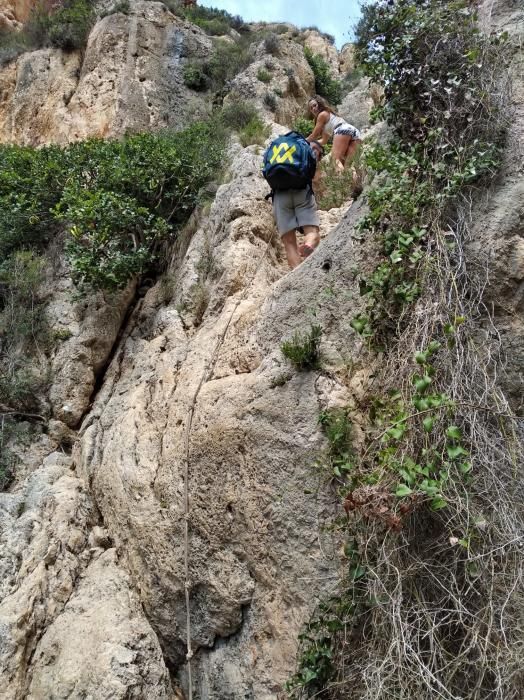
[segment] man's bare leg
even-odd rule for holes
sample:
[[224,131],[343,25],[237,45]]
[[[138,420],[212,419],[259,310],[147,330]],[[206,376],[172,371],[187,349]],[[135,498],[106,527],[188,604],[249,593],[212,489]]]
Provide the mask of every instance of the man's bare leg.
[[306,255],[311,253],[319,244],[320,240],[319,227],[311,225],[303,226],[303,230],[305,235],[304,242],[303,246],[308,248],[303,248]]
[[282,235],[282,241],[284,245],[288,263],[290,268],[293,269],[297,267],[302,261],[302,260],[298,252],[296,236],[296,230],[291,230]]

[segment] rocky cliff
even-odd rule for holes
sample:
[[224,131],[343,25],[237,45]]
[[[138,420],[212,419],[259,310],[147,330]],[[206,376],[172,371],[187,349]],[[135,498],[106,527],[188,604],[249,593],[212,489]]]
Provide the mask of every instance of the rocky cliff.
[[[52,378],[47,400],[51,418],[39,438],[21,451],[22,463],[8,492],[0,494],[0,697],[6,700],[57,698],[181,698],[188,691],[186,583],[189,590],[193,696],[202,700],[273,700],[284,696],[285,683],[295,668],[299,633],[318,603],[334,590],[341,571],[341,540],[334,525],[338,513],[333,486],[313,466],[326,445],[318,414],[336,406],[355,408],[357,422],[375,362],[350,320],[365,308],[358,280],[373,268],[377,253],[371,241],[363,240],[355,225],[366,210],[365,199],[321,214],[323,239],[318,250],[292,273],[287,268],[260,173],[261,150],[257,145],[243,148],[235,137],[230,144],[228,174],[209,207],[196,211],[171,252],[167,274],[138,290],[133,283],[109,300],[102,294],[76,301],[64,260],[57,259],[46,283],[50,324],[67,330],[67,337],[48,362]],[[0,141],[32,145],[69,142],[94,136],[117,137],[129,131],[178,128],[211,110],[209,95],[186,87],[182,71],[189,60],[210,55],[213,41],[197,26],[171,14],[161,2],[133,2],[130,14],[111,14],[95,24],[84,55],[47,48],[23,55],[0,72]],[[510,365],[502,382],[521,411],[523,354],[522,339],[524,112],[522,52],[512,57],[514,113],[504,173],[479,203],[470,255],[491,268],[487,300],[493,304]],[[254,45],[253,63],[228,86],[228,91],[255,101],[274,134],[284,132],[314,87],[313,74],[290,31],[278,56],[269,56],[263,41]],[[280,343],[313,322],[322,325],[322,371],[299,373],[282,357]],[[490,0],[482,5],[481,21],[519,35],[524,17],[516,3]],[[323,52],[334,73],[349,60],[317,32],[307,31],[302,40],[317,53]],[[264,105],[265,88],[255,77],[268,60],[273,62],[271,85],[282,94],[275,112]],[[344,101],[347,114],[370,98],[362,82]],[[197,315],[193,302],[196,286],[204,290],[207,304]],[[368,126],[367,110],[363,110],[358,126]]]

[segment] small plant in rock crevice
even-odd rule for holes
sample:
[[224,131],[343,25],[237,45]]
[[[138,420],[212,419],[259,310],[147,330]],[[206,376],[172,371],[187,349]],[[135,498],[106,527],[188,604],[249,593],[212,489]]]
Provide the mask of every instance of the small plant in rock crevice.
[[336,167],[332,159],[323,160],[320,165],[320,177],[314,191],[316,192],[318,205],[321,210],[327,210],[340,207],[345,204],[351,199],[356,199],[359,195],[361,191],[361,184],[365,177],[365,168],[361,151],[359,149],[351,163],[347,163],[345,168],[341,173]]
[[260,68],[257,73],[257,79],[261,81],[261,82],[268,83],[271,81],[271,76],[270,72],[262,68]]
[[297,117],[291,126],[292,130],[293,130],[301,134],[305,137],[309,136],[312,132],[314,128],[314,121],[308,118],[302,117]]
[[299,371],[316,369],[320,367],[320,345],[322,334],[322,328],[317,324],[312,324],[310,330],[305,332],[296,331],[291,340],[284,341],[281,346],[281,350],[284,356],[291,361]]

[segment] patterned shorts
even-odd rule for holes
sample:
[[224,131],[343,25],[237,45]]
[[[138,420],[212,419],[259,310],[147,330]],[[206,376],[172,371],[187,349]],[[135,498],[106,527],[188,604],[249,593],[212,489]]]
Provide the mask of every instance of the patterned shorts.
[[334,136],[337,135],[345,135],[349,136],[354,140],[360,140],[361,136],[360,131],[351,125],[349,124],[335,128],[334,132]]

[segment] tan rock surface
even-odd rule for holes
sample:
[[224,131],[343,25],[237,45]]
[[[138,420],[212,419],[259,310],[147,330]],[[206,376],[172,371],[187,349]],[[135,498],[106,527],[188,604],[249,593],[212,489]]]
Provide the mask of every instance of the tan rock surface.
[[[308,100],[314,90],[314,75],[306,60],[301,46],[283,35],[279,39],[279,51],[274,55],[268,54],[263,41],[258,45],[255,52],[255,61],[231,81],[230,92],[225,99],[226,104],[237,97],[253,102],[268,121],[273,119],[280,124],[290,127],[296,117],[305,114]],[[263,98],[269,93],[276,102],[276,111],[269,109]],[[260,70],[268,72],[271,77],[269,84],[259,80],[257,75]]]
[[0,28],[15,29],[19,29],[26,22],[33,7],[36,4],[36,0],[0,0]]
[[40,641],[33,657],[31,680],[27,696],[28,700],[83,698],[122,700],[175,700],[158,641],[144,616],[137,596],[132,592],[128,576],[119,568],[115,551],[109,550],[97,555],[82,575],[74,593],[65,606],[62,612],[48,629]]
[[338,55],[339,65],[339,69],[342,76],[344,76],[352,72],[355,68],[356,61],[355,58],[355,49],[354,45],[350,43],[345,43]]
[[[524,326],[523,322],[524,304],[524,54],[522,50],[524,35],[524,8],[518,4],[499,0],[486,0],[481,4],[480,20],[484,27],[508,32],[513,46],[510,70],[512,79],[511,98],[511,116],[502,171],[495,184],[489,191],[481,193],[474,206],[473,226],[469,251],[475,264],[488,271],[489,284],[485,295],[492,309],[506,364],[506,370],[501,376],[501,381],[515,408],[521,416],[524,411]],[[489,327],[485,331],[493,337],[493,328]]]
[[211,41],[200,29],[172,15],[161,2],[140,2],[133,3],[130,15],[111,14],[98,22],[91,32],[83,61],[78,53],[67,54],[55,49],[47,49],[21,55],[16,64],[16,80],[11,65],[0,72],[0,141],[36,145],[49,142],[62,143],[94,136],[116,136],[125,132],[170,127],[179,128],[209,111],[209,105],[203,97],[185,87],[182,74],[185,61],[193,56],[204,57],[210,53]]
[[[74,459],[92,487],[106,526],[125,559],[168,660],[184,679],[183,499],[184,429],[194,393],[215,346],[234,312],[211,379],[205,383],[198,398],[190,443],[190,566],[193,645],[200,650],[194,661],[199,696],[215,699],[238,697],[274,698],[293,668],[298,632],[316,600],[335,578],[337,569],[336,542],[321,524],[333,515],[331,490],[313,469],[314,456],[323,446],[317,415],[328,400],[315,372],[297,374],[282,357],[279,346],[297,328],[308,328],[312,310],[329,331],[324,350],[334,366],[360,348],[344,308],[360,304],[354,275],[342,263],[349,256],[359,256],[359,245],[350,237],[351,221],[324,241],[318,251],[300,269],[283,277],[282,251],[273,235],[272,213],[263,198],[267,188],[259,173],[261,159],[251,148],[239,153],[232,164],[233,180],[220,188],[208,219],[195,234],[184,260],[171,267],[176,280],[173,300],[166,306],[159,305],[158,290],[151,290],[132,320],[132,329],[109,370],[105,384],[82,428],[82,441]],[[201,325],[196,328],[189,306],[197,262],[210,247],[215,263],[206,283],[211,299]],[[323,290],[327,288],[341,306],[337,317]],[[334,381],[333,395],[347,392],[343,383]]]
[[358,83],[343,99],[338,109],[338,113],[350,123],[360,130],[367,128],[370,124],[369,112],[373,106],[373,101],[370,94],[369,81],[367,78],[362,78]]
[[314,54],[319,55],[329,64],[334,76],[338,78],[339,70],[339,56],[336,47],[324,36],[319,32],[315,30],[307,30],[303,33],[304,39],[304,45],[310,49]]
[[[261,176],[258,146],[232,152],[231,181],[221,186],[208,216],[202,218],[194,236],[171,262],[172,295],[160,282],[139,301],[115,347],[131,292],[112,307],[92,298],[84,311],[68,300],[69,286],[61,282],[48,310],[52,324],[72,331],[55,357],[52,403],[56,418],[39,449],[75,440],[71,427],[85,415],[73,458],[54,452],[11,493],[0,495],[0,698],[173,698],[164,657],[174,678],[187,688],[183,560],[185,429],[195,393],[205,371],[212,369],[198,396],[189,444],[189,563],[195,696],[207,700],[276,700],[294,667],[300,627],[338,578],[338,541],[325,525],[336,515],[332,487],[314,464],[325,444],[318,422],[319,411],[331,405],[352,405],[364,397],[371,370],[361,359],[362,344],[349,322],[363,308],[356,277],[373,267],[372,246],[352,234],[363,203],[322,214],[323,239],[317,251],[296,270],[288,274]],[[180,82],[182,59],[210,41],[153,3],[138,3],[131,16],[112,16],[95,26],[77,83],[78,58],[53,51],[35,52],[0,74],[0,138],[35,143],[161,126],[164,106],[169,108],[168,124],[179,125],[193,109]],[[506,346],[515,348],[512,381],[521,382],[522,212],[507,212],[521,196],[522,163],[517,155],[485,207],[479,239],[493,264],[493,290],[503,289]],[[278,119],[284,124],[296,114],[312,86],[312,74],[297,45],[284,40],[269,87],[284,90]],[[323,372],[296,372],[281,354],[280,342],[314,322],[322,325]],[[255,64],[232,87],[259,103],[268,87],[256,79],[256,72],[269,58],[259,46]],[[110,362],[91,411],[86,415],[97,372]],[[522,114],[517,113],[511,137],[521,148]],[[204,290],[210,302],[197,314],[194,301]],[[512,22],[519,12],[501,13],[501,22]],[[210,362],[224,333],[215,365]],[[286,66],[297,79],[292,90]]]

